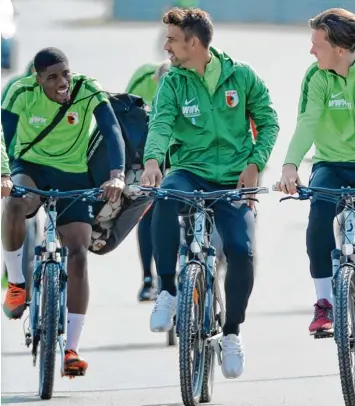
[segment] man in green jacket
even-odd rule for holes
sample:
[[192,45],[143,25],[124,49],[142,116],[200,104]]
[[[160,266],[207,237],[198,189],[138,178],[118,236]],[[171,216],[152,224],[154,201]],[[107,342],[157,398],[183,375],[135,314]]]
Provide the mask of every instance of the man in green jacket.
[[[162,187],[187,191],[200,190],[209,191],[228,188],[257,186],[259,173],[263,170],[275,143],[279,129],[277,118],[265,84],[248,64],[233,61],[228,55],[210,46],[213,34],[213,27],[209,15],[201,10],[172,9],[164,15],[163,21],[168,27],[167,39],[165,47],[173,66],[161,80],[153,102],[144,159],[145,169],[141,179],[143,186],[158,186],[163,178],[159,168],[169,148],[171,170],[162,183]],[[223,329],[222,349],[223,353],[222,372],[226,378],[235,378],[241,375],[244,369],[244,353],[240,333],[240,325],[244,322],[246,309],[253,285],[254,217],[250,204],[243,204],[238,207],[219,201],[214,206],[216,225],[223,241],[228,264],[225,283],[226,303],[226,322]],[[180,203],[173,200],[158,200],[155,205],[152,228],[153,250],[158,273],[161,279],[161,290],[150,320],[151,331],[167,331],[172,327],[177,305],[175,277],[176,260],[179,244],[179,229],[178,218]],[[250,117],[254,120],[259,135],[255,143],[250,127]]]
[[[297,191],[296,186],[301,184],[297,171],[304,157],[315,143],[315,154],[313,158],[313,166],[309,184],[313,187],[338,188],[349,186],[355,188],[355,14],[342,9],[329,9],[309,21],[312,32],[312,44],[311,53],[318,59],[307,71],[302,84],[297,125],[287,153],[282,171],[282,176],[277,188],[285,193],[293,194]],[[333,221],[336,211],[336,204],[313,197],[311,203],[306,239],[307,251],[310,261],[310,272],[314,281],[317,300],[315,306],[314,317],[309,327],[310,335],[326,336],[333,334],[332,281],[332,271],[331,252],[335,247],[333,228]]]

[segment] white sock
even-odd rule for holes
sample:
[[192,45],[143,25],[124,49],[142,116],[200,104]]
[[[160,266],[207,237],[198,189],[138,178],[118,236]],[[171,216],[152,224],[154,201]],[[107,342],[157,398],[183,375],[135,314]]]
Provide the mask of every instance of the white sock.
[[3,258],[7,269],[8,275],[8,281],[15,284],[25,283],[25,280],[22,269],[23,247],[15,251],[7,251],[3,248]]
[[329,304],[333,304],[332,285],[332,277],[327,277],[329,278],[314,278],[315,289],[316,289],[317,300],[324,299],[328,300]]
[[81,314],[78,314],[68,313],[67,326],[67,333],[66,350],[73,350],[77,352],[78,352],[78,346],[80,337],[84,324],[85,319],[85,315]]

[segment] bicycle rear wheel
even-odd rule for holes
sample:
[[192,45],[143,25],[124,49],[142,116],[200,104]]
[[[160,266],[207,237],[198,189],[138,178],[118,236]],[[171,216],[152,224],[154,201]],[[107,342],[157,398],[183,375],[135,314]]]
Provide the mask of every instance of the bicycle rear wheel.
[[342,390],[345,403],[345,406],[351,406],[355,405],[354,373],[355,363],[354,345],[355,329],[355,275],[353,267],[349,266],[344,266],[339,271],[335,279],[335,287],[336,291],[335,300],[335,339],[338,351],[338,358]]
[[39,394],[42,399],[51,399],[53,393],[53,389],[55,372],[56,350],[58,334],[59,314],[59,284],[60,268],[58,263],[50,262],[45,265],[43,276],[42,287],[41,325],[40,348],[40,373]]
[[203,383],[205,350],[206,345],[202,330],[204,315],[205,285],[202,267],[198,264],[193,263],[187,265],[182,288],[179,313],[179,356],[180,378],[180,384],[182,399],[185,406],[194,406],[198,405]]

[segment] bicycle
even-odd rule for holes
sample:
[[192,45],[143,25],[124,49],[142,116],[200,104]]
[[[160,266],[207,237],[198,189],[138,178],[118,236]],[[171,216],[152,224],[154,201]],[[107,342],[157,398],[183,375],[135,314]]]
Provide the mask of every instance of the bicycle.
[[351,406],[355,405],[355,388],[354,384],[355,376],[355,268],[355,188],[350,188],[332,189],[316,187],[297,187],[298,197],[290,196],[282,198],[280,201],[291,199],[298,200],[307,200],[315,196],[320,199],[334,203],[337,205],[333,226],[336,248],[332,251],[331,256],[333,268],[332,286],[334,301],[333,307],[334,319],[334,332],[325,333],[318,333],[313,337],[318,338],[334,337],[337,348],[342,390],[345,403],[345,406]]
[[56,205],[58,199],[63,198],[96,202],[102,193],[102,189],[77,190],[64,192],[54,191],[45,191],[34,188],[14,185],[10,196],[21,198],[30,193],[46,198],[44,206],[47,217],[44,232],[44,242],[34,248],[34,269],[32,279],[32,300],[25,305],[30,308],[29,320],[30,324],[27,333],[24,328],[26,347],[32,346],[33,367],[37,364],[38,348],[40,344],[39,365],[39,394],[42,399],[51,399],[53,392],[57,340],[59,344],[61,356],[61,371],[64,375],[64,336],[66,332],[67,320],[67,282],[68,278],[67,269],[68,248],[59,246],[56,231],[57,212]]
[[[188,205],[191,209],[181,217],[180,226],[180,239],[178,285],[178,302],[177,313],[174,320],[176,335],[179,339],[179,364],[180,384],[182,399],[185,406],[194,406],[211,401],[214,381],[215,354],[220,366],[222,362],[221,343],[223,334],[222,329],[225,322],[225,310],[223,300],[216,273],[216,250],[211,243],[211,235],[214,223],[213,211],[211,207],[216,201],[223,200],[231,203],[249,199],[258,200],[249,195],[268,192],[268,188],[251,188],[205,192],[199,191],[189,192],[151,187],[137,187],[138,193],[148,194],[156,199],[174,199]],[[212,204],[206,207],[205,202],[212,199]]]

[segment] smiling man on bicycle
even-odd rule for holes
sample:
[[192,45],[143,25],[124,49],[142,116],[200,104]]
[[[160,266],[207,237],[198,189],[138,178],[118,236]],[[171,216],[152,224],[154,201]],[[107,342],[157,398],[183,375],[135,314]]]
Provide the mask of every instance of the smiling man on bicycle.
[[[312,31],[312,47],[310,52],[318,59],[308,70],[303,80],[297,125],[286,156],[278,189],[285,193],[296,194],[296,186],[301,184],[297,171],[301,162],[314,143],[316,147],[312,172],[309,183],[313,187],[337,188],[349,186],[355,188],[355,14],[342,9],[329,9],[309,21]],[[317,299],[314,316],[309,328],[311,334],[333,332],[332,289],[332,271],[331,252],[335,247],[333,228],[333,221],[336,211],[335,204],[313,197],[311,204],[306,239],[311,275],[314,281]]]
[[[67,57],[57,48],[46,48],[37,53],[34,59],[34,64],[37,74],[16,81],[10,88],[2,105],[2,123],[7,149],[11,143],[12,138],[16,135],[15,160],[12,167],[12,179],[14,184],[45,189],[58,189],[62,191],[91,188],[87,162],[87,151],[91,128],[94,118],[108,144],[111,173],[111,179],[104,184],[104,195],[114,202],[118,199],[124,187],[124,144],[119,125],[109,102],[96,81],[85,76],[71,73]],[[64,199],[58,202],[58,230],[62,245],[69,248],[68,267],[68,324],[64,375],[70,375],[71,369],[85,373],[88,364],[78,356],[78,345],[89,301],[89,287],[87,269],[87,253],[91,238],[91,224],[94,218],[93,207],[87,202],[77,201],[73,204]],[[5,205],[2,218],[2,236],[4,259],[8,272],[9,285],[4,304],[4,312],[11,319],[20,318],[24,312],[26,296],[24,278],[22,271],[22,256],[26,217],[34,216],[40,205],[39,197],[33,196],[23,199],[9,197]],[[44,136],[40,137],[46,127],[51,129]]]
[[[163,21],[168,27],[166,46],[173,67],[161,79],[153,104],[145,153],[145,169],[140,182],[145,186],[158,186],[163,178],[159,168],[169,148],[171,171],[164,179],[161,187],[189,191],[200,190],[209,191],[239,187],[256,187],[259,173],[264,167],[274,146],[279,129],[277,119],[266,86],[248,64],[233,61],[224,53],[210,46],[213,33],[213,26],[208,14],[200,9],[185,10],[176,7],[165,14]],[[253,275],[254,215],[247,203],[237,207],[224,202],[217,202],[214,207],[216,225],[224,244],[224,250],[228,259],[228,268],[225,282],[226,300],[226,322],[224,326],[222,371],[226,378],[236,378],[242,374],[244,367],[244,355],[240,334],[240,324],[244,322],[246,308],[253,285]],[[179,244],[179,226],[178,219],[180,204],[173,200],[160,200],[155,203],[152,228],[153,250],[162,287],[150,320],[151,331],[168,331],[172,326],[177,307],[175,276],[176,261]],[[255,145],[249,124],[250,115],[255,122],[259,133]]]

